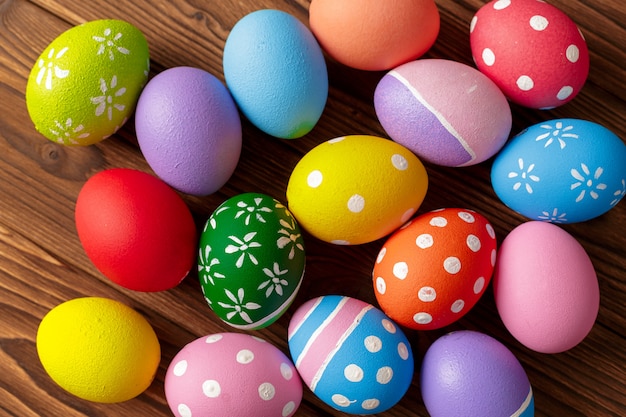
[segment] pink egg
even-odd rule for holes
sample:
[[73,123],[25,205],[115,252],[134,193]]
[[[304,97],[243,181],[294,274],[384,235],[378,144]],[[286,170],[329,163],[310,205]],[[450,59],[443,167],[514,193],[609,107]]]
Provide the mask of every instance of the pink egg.
[[599,286],[594,268],[588,255],[576,239],[560,227],[550,223],[531,221],[522,224],[511,231],[501,244],[493,279],[494,292],[497,309],[504,324],[516,339],[530,349],[544,353],[558,353],[572,348],[581,342],[592,329],[599,310]]
[[181,349],[169,365],[165,378],[165,392],[167,401],[173,414],[178,417],[222,417],[245,416],[265,417],[290,416],[294,415],[302,400],[302,383],[291,360],[275,346],[259,338],[239,333],[218,333],[196,339]]
[[486,76],[474,68],[461,63],[442,59],[422,59],[399,66],[385,75],[380,81],[375,91],[374,103],[377,116],[386,133],[395,141],[408,148],[423,160],[434,164],[446,166],[465,166],[479,163],[491,157],[503,147],[511,130],[512,118],[508,102],[496,85]]
[[589,69],[589,56],[585,39],[573,21],[563,12],[554,6],[538,0],[498,0],[489,2],[478,10],[471,22],[470,31],[470,44],[475,63],[479,70],[491,78],[511,101],[527,107],[540,109],[557,107],[573,99],[585,83]]

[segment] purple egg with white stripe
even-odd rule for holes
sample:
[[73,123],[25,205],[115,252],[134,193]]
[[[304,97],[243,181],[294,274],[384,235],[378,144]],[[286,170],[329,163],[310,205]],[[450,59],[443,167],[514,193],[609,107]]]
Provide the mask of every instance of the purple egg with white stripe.
[[534,396],[529,380],[521,364],[509,349],[500,342],[490,336],[476,331],[463,330],[446,334],[436,340],[428,349],[423,359],[421,369],[421,390],[424,403],[431,417],[463,417],[470,416],[493,417],[534,417]]
[[474,165],[489,159],[503,147],[511,131],[512,117],[508,101],[496,84],[478,70],[463,63],[442,59],[420,59],[399,66],[385,74],[377,85],[374,96],[375,110],[380,123],[390,138],[409,149],[424,161],[437,165],[454,167]]
[[307,301],[297,309],[290,321],[288,332],[291,357],[302,379],[318,398],[330,406],[345,413],[363,415],[383,412],[398,403],[406,393],[411,383],[414,370],[414,361],[410,344],[399,326],[381,311],[370,304],[354,298],[336,295],[327,295]]

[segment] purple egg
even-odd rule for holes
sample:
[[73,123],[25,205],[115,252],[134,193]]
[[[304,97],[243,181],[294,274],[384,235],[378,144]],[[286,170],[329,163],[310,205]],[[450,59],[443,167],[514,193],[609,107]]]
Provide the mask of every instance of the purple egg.
[[142,153],[146,160],[157,176],[174,188],[185,193],[202,196],[214,193],[226,183],[232,175],[239,160],[242,144],[242,131],[240,118],[235,103],[226,87],[213,75],[201,69],[189,67],[175,67],[162,72],[150,80],[140,95],[135,114],[135,125],[138,142]]
[[423,400],[431,417],[465,417],[470,416],[493,417],[532,417],[534,413],[534,397],[528,378],[520,363],[508,348],[490,336],[474,331],[464,330],[450,333],[436,340],[428,349],[423,359],[421,371],[421,389]]

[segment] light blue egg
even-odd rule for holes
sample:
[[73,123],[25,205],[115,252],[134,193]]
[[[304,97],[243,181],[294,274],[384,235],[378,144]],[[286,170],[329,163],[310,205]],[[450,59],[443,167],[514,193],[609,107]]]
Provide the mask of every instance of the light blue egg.
[[530,219],[558,223],[572,223],[586,221],[604,214],[618,203],[626,193],[626,146],[620,138],[606,128],[594,122],[577,119],[555,119],[534,125],[523,131],[506,144],[494,160],[491,172],[491,180],[494,191],[504,204]]
[[303,136],[313,129],[321,116],[328,96],[328,79],[327,68],[321,48],[308,28],[294,16],[278,10],[265,9],[250,13],[237,22],[227,38],[223,53],[223,62],[225,81],[234,99],[241,111],[251,123],[264,132],[276,137],[289,139]]

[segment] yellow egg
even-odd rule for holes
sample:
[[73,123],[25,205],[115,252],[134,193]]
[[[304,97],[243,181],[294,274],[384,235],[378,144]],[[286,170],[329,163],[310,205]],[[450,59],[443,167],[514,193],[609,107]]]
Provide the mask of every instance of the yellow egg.
[[149,50],[145,37],[135,26],[120,20],[108,19],[88,22],[71,28],[54,39],[35,61],[29,76],[26,89],[26,102],[29,114],[36,128],[42,135],[55,142],[68,145],[88,145],[99,142],[117,131],[132,114],[142,89],[147,82],[149,67]]
[[117,301],[96,297],[88,297],[74,299],[60,304],[48,312],[39,325],[37,336],[37,349],[40,360],[45,370],[54,381],[65,390],[80,398],[94,402],[111,403],[126,401],[139,395],[149,387],[156,373],[160,360],[160,346],[156,334],[146,319],[133,309]]
[[362,244],[384,237],[406,222],[417,210],[425,197],[428,182],[426,170],[420,160],[409,150],[393,141],[369,135],[353,135],[333,139],[318,145],[303,156],[294,169],[290,177],[287,189],[287,197],[289,209],[302,227],[314,236],[324,241],[337,244]]

